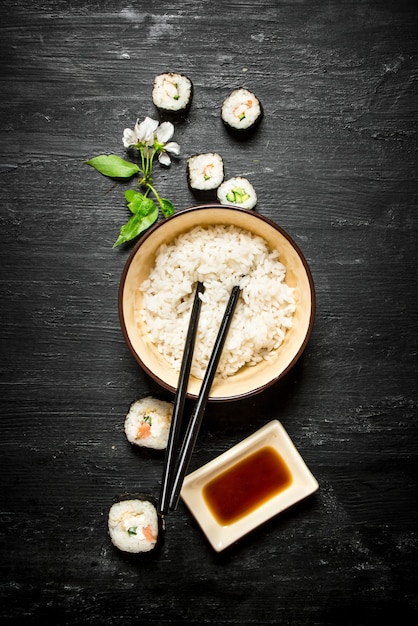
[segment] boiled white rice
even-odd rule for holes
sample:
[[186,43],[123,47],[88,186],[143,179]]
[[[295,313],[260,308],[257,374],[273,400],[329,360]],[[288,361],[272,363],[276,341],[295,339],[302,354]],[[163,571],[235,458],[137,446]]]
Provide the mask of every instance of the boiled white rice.
[[167,447],[169,433],[173,408],[173,403],[149,397],[139,399],[132,404],[125,419],[124,428],[127,439],[132,443],[139,446],[161,450]]
[[222,156],[217,153],[204,153],[189,157],[187,164],[187,172],[189,185],[192,189],[200,192],[213,190],[217,189],[222,182],[224,177],[224,168]]
[[192,96],[193,88],[192,83],[188,77],[177,73],[170,72],[155,76],[152,93],[152,98],[156,107],[162,110],[176,112],[186,110],[190,104]]
[[158,519],[156,510],[153,504],[146,500],[133,499],[129,500],[124,500],[113,504],[109,511],[108,522],[109,535],[113,544],[122,551],[133,553],[148,552],[156,546],[158,538]]
[[257,196],[254,187],[245,177],[237,176],[223,182],[217,190],[217,198],[221,204],[228,204],[247,209],[252,209],[256,206],[257,200]]
[[217,225],[212,227],[198,226],[179,236],[171,243],[162,245],[157,254],[154,267],[140,288],[143,293],[143,307],[140,313],[148,328],[151,339],[172,368],[179,372],[185,342],[196,282],[201,281],[205,284],[191,374],[202,380],[231,290],[235,284],[241,284],[242,292],[235,311],[218,368],[217,376],[224,378],[232,375],[245,365],[252,366],[265,359],[282,343],[286,332],[291,326],[295,305],[293,291],[285,282],[286,268],[279,260],[277,251],[271,250],[264,239],[236,226]]
[[262,116],[262,106],[255,94],[244,88],[238,88],[233,91],[225,100],[222,106],[221,113],[221,117],[225,124],[236,130],[248,130],[255,126]]

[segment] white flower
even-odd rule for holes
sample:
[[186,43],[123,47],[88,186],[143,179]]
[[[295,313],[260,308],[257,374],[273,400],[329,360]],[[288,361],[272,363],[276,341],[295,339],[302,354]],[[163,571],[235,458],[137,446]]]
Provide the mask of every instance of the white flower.
[[153,146],[154,142],[154,133],[159,125],[158,121],[152,119],[147,116],[140,124],[138,119],[133,130],[126,128],[123,133],[122,141],[124,146],[128,148],[133,145],[141,144],[144,146]]
[[169,141],[173,137],[174,133],[174,125],[170,122],[163,122],[158,128],[156,132],[156,138],[159,143],[165,143]]
[[165,166],[169,166],[171,162],[169,154],[178,155],[180,152],[180,147],[177,142],[170,141],[174,134],[174,125],[170,122],[165,122],[161,123],[148,117],[146,117],[140,124],[138,119],[133,130],[128,128],[124,130],[122,139],[123,145],[127,148],[133,146],[140,149],[146,157],[151,157],[154,150],[158,155],[159,163]]
[[180,148],[179,144],[170,140],[174,134],[174,125],[170,122],[163,122],[156,130],[155,135],[155,139],[158,144],[158,159],[161,164],[167,166],[171,165],[171,160],[169,154],[178,155],[180,152]]
[[137,142],[137,136],[135,130],[128,128],[124,129],[124,130],[122,139],[124,147],[129,148],[129,147]]
[[175,155],[179,155],[180,151],[180,146],[175,142],[170,142],[165,145],[163,151],[159,152],[158,159],[161,164],[167,166],[171,165],[171,159],[168,153]]
[[140,142],[148,146],[153,146],[154,142],[154,134],[157,129],[159,125],[159,122],[148,117],[146,117],[142,123],[138,125],[138,137]]

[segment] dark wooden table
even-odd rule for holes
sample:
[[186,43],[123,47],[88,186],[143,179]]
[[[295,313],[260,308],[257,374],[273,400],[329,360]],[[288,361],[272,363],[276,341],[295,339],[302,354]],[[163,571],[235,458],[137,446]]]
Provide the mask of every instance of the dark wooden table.
[[[4,0],[0,7],[1,89],[0,141],[1,483],[1,552],[0,615],[4,624],[192,624],[369,625],[413,622],[418,615],[417,232],[417,173],[418,51],[416,2],[380,0],[232,1],[86,2]],[[191,111],[174,132],[182,153],[169,169],[156,168],[154,181],[162,194],[172,199],[178,211],[198,203],[187,187],[186,159],[195,152],[218,151],[223,155],[227,177],[242,174],[253,182],[259,195],[258,211],[278,222],[300,246],[310,265],[316,286],[317,314],[313,334],[302,359],[282,382],[250,400],[208,408],[192,462],[194,469],[238,442],[275,417],[281,421],[319,482],[317,494],[273,520],[225,552],[216,555],[183,503],[167,520],[166,540],[158,558],[133,564],[112,549],[107,533],[107,516],[111,501],[125,491],[141,490],[157,496],[162,470],[162,458],[133,452],[123,433],[123,421],[132,400],[159,391],[137,365],[122,337],[117,310],[118,281],[133,244],[111,249],[128,212],[123,194],[128,184],[105,179],[83,163],[100,152],[125,156],[121,131],[146,115],[157,117],[151,98],[153,76],[169,69],[191,77],[195,90]],[[256,92],[266,112],[259,130],[247,141],[237,141],[223,129],[219,113],[224,97],[241,84]]]

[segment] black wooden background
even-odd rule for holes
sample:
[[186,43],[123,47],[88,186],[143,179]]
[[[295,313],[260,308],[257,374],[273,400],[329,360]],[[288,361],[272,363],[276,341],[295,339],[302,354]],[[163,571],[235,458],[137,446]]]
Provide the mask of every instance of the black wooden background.
[[[417,323],[417,147],[418,77],[417,2],[401,0],[239,0],[126,1],[3,0],[0,10],[1,83],[0,124],[1,502],[0,615],[6,624],[203,624],[360,625],[379,624],[412,623],[418,614]],[[162,471],[162,458],[133,452],[123,433],[123,420],[132,400],[157,390],[141,371],[124,343],[116,310],[120,276],[132,246],[111,247],[128,215],[123,192],[134,183],[114,183],[83,164],[86,159],[105,152],[126,156],[121,140],[123,129],[146,116],[156,117],[150,93],[154,76],[166,70],[187,73],[196,89],[188,118],[176,124],[175,139],[181,146],[181,156],[169,169],[155,168],[155,186],[181,210],[198,203],[186,186],[186,158],[195,152],[218,151],[224,157],[226,176],[243,175],[251,179],[259,195],[258,211],[279,223],[299,244],[312,270],[317,292],[317,316],[311,340],[300,362],[281,384],[246,402],[209,407],[191,465],[195,469],[276,417],[282,422],[321,486],[316,495],[271,521],[221,555],[215,554],[183,503],[168,519],[165,543],[158,558],[132,563],[111,548],[107,533],[107,513],[114,497],[135,489],[157,495]],[[232,89],[242,84],[255,92],[264,105],[265,117],[256,134],[247,141],[237,141],[222,128],[219,106]]]

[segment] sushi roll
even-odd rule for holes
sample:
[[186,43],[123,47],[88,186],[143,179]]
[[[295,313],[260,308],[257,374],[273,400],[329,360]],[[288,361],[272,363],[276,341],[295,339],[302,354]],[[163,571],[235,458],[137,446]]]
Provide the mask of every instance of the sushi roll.
[[207,192],[216,190],[222,182],[224,177],[224,166],[222,157],[216,153],[204,153],[191,156],[187,162],[187,173],[189,186],[193,191],[202,192]]
[[147,397],[136,401],[132,404],[125,419],[124,428],[127,439],[130,443],[147,448],[152,448],[157,450],[161,450],[165,449],[167,445],[173,409],[173,403],[151,397]]
[[163,527],[163,522],[158,515],[155,505],[151,500],[140,497],[134,497],[117,501],[110,507],[108,518],[108,529],[110,538],[113,545],[121,551],[133,554],[144,553],[148,553],[154,550],[161,542]]
[[217,195],[218,199],[221,204],[227,204],[244,208],[245,209],[253,209],[257,202],[257,198],[255,190],[251,183],[246,179],[242,177],[234,177],[222,183],[217,190]]
[[155,77],[153,85],[152,95],[153,103],[160,112],[173,113],[186,113],[191,104],[193,92],[193,85],[190,79],[183,75],[177,73],[169,72]]
[[224,100],[221,110],[221,118],[226,127],[234,132],[240,133],[252,131],[258,124],[261,120],[263,113],[262,105],[254,93],[244,88],[237,88]]

